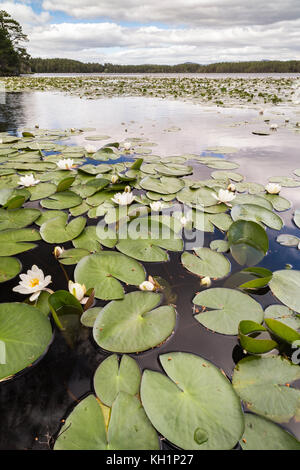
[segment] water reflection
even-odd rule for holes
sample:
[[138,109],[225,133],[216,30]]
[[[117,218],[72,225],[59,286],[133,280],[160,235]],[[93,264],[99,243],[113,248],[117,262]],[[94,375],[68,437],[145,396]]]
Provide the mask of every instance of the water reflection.
[[[236,109],[206,108],[188,103],[146,98],[117,98],[89,101],[57,93],[30,92],[26,93],[10,93],[6,95],[6,104],[0,106],[0,130],[15,131],[23,127],[31,127],[38,123],[41,128],[57,129],[91,127],[101,134],[110,135],[109,141],[120,141],[134,137],[145,137],[158,144],[152,152],[160,155],[201,154],[211,147],[235,147],[238,151],[229,157],[240,164],[239,172],[247,176],[247,180],[266,184],[268,176],[283,175],[292,176],[292,170],[300,167],[299,156],[299,134],[283,123],[285,114],[296,120],[295,112],[284,108],[270,108],[269,113],[273,120],[281,125],[278,131],[266,137],[253,136],[252,129],[265,125],[256,110]],[[49,448],[51,437],[58,431],[60,422],[72,405],[84,395],[92,391],[92,377],[98,365],[107,354],[95,345],[89,329],[81,327],[75,348],[69,346],[58,331],[47,355],[32,370],[13,381],[1,384],[0,391],[0,408],[1,422],[0,449]],[[153,276],[160,276],[166,280],[178,297],[177,304],[178,317],[175,334],[160,347],[135,356],[141,368],[161,370],[158,355],[177,350],[199,354],[219,367],[230,377],[234,367],[243,354],[236,337],[217,334],[207,330],[196,321],[192,313],[192,297],[200,290],[199,278],[187,272],[180,263],[180,253],[170,253],[170,263],[155,264],[145,263],[146,271]],[[66,288],[65,278],[52,257],[53,247],[39,242],[41,248],[37,251],[24,253],[21,258],[24,272],[32,266],[32,261],[38,258],[39,266],[54,279],[53,289]],[[270,251],[261,264],[265,267],[274,270],[283,268],[288,263],[300,270],[299,253],[298,249],[282,247],[276,243],[277,231],[267,229],[270,240]],[[13,280],[5,284],[1,301],[19,301],[19,297],[10,291],[17,281]],[[253,295],[264,307],[274,304],[275,300],[269,291]],[[283,189],[281,193],[299,207],[300,195],[298,189]],[[286,224],[284,233],[296,233],[296,229],[291,221],[293,209],[282,214]],[[194,178],[204,179],[209,176],[211,170],[196,163]],[[221,231],[214,234],[205,234],[205,247],[215,238],[225,238]],[[229,255],[233,275],[242,269]],[[84,140],[82,136],[72,138],[72,143],[83,144]],[[300,438],[300,428],[293,424],[289,426]],[[224,286],[224,280],[214,282],[214,287]],[[73,267],[65,267],[72,278]],[[169,131],[173,127],[181,128],[176,132]],[[106,141],[95,143],[102,146]]]

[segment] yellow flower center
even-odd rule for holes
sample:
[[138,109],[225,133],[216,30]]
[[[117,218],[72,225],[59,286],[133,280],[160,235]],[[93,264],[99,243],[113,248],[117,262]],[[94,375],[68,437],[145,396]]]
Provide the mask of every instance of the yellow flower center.
[[38,285],[39,285],[39,279],[37,278],[35,278],[31,280],[30,283],[31,288],[33,288]]

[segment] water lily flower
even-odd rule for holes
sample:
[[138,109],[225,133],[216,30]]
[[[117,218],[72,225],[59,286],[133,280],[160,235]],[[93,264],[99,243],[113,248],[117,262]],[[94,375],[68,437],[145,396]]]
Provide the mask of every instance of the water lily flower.
[[271,124],[270,126],[270,130],[275,131],[279,130],[278,129],[278,125],[276,124]]
[[69,291],[81,304],[86,304],[87,300],[88,302],[88,297],[85,297],[86,292],[86,288],[84,284],[75,283],[70,280],[68,285]]
[[182,226],[186,226],[190,223],[192,222],[192,217],[190,213],[185,216],[183,216],[180,218],[180,222]]
[[72,159],[62,159],[57,162],[57,166],[62,170],[72,170],[73,167],[74,169],[74,160]]
[[35,127],[37,129],[39,129],[39,124],[36,124]]
[[0,143],[2,146],[3,143],[3,139],[1,137],[0,139]]
[[126,191],[123,193],[117,193],[111,200],[115,203],[122,206],[129,205],[135,200],[135,196],[130,192],[126,192]]
[[212,282],[210,278],[211,277],[205,276],[207,277],[203,277],[201,280],[200,285],[204,287],[208,287],[209,288],[211,286]]
[[152,203],[150,203],[150,207],[152,211],[157,212],[161,211],[163,209],[163,205],[160,201],[156,201]]
[[218,203],[223,203],[229,205],[229,203],[235,199],[236,195],[232,192],[228,190],[226,190],[220,189],[218,195],[214,194],[213,195],[214,198],[218,200]]
[[42,291],[53,292],[46,288],[52,282],[50,274],[45,277],[43,271],[34,264],[31,269],[27,271],[27,274],[21,274],[20,276],[21,282],[20,280],[19,285],[13,288],[13,291],[22,294],[27,295],[31,294],[30,301],[32,302],[37,300]]
[[112,175],[111,178],[111,183],[113,184],[117,183],[119,179],[118,175]]
[[124,148],[127,152],[128,151],[131,149],[131,144],[132,146],[131,142],[125,142],[124,144]]
[[55,257],[56,258],[58,259],[62,254],[64,252],[64,248],[62,247],[56,246],[54,249],[53,253]]
[[275,195],[280,193],[281,189],[282,189],[280,185],[276,183],[269,183],[265,188],[268,194],[272,194]]
[[86,152],[89,154],[93,154],[97,152],[97,150],[95,146],[91,145],[87,145],[85,148]]
[[233,192],[237,191],[236,190],[236,186],[232,183],[228,185],[227,190]]
[[259,111],[259,114],[262,115],[264,114],[264,110],[262,107]]
[[21,176],[19,182],[18,180],[18,185],[24,186],[25,187],[29,187],[37,185],[39,182],[40,184],[40,180],[36,180],[33,175],[33,174],[29,175],[26,175],[22,177]]

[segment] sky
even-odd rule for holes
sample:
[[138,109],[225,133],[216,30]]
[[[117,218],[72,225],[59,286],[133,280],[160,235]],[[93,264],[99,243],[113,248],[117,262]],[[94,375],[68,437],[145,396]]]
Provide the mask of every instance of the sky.
[[0,9],[5,10],[18,20],[29,38],[27,50],[34,57],[52,58],[57,57],[74,59],[89,62],[124,64],[143,64],[147,63],[174,64],[189,62],[204,64],[226,61],[263,60],[300,60],[300,0],[94,0],[0,0]]

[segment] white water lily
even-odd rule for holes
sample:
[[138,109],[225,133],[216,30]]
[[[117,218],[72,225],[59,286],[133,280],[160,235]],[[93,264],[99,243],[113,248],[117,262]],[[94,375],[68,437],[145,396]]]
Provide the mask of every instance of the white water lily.
[[180,218],[180,222],[182,226],[185,226],[192,222],[192,217],[190,213],[185,216],[183,216]]
[[152,211],[157,212],[161,211],[163,209],[163,205],[160,201],[156,201],[152,203],[150,203],[150,207]]
[[84,284],[75,283],[70,280],[68,285],[69,291],[81,304],[85,304],[88,300],[88,297],[85,297],[86,292],[86,288]]
[[127,152],[128,151],[130,150],[132,145],[131,142],[125,142],[124,144],[124,148]]
[[113,184],[117,183],[119,179],[118,175],[112,175],[111,178],[111,183]]
[[272,194],[274,195],[279,194],[282,188],[281,185],[280,185],[276,183],[269,183],[265,188],[268,194]]
[[56,246],[54,249],[53,253],[55,257],[55,258],[59,258],[63,253],[64,252],[64,248],[62,247]]
[[212,283],[211,279],[209,279],[211,278],[207,276],[203,278],[202,277],[200,284],[201,286],[206,287],[210,287]]
[[36,180],[33,175],[34,174],[29,174],[31,175],[26,175],[22,177],[21,176],[19,182],[18,180],[18,185],[24,186],[25,187],[29,187],[37,185],[39,182],[40,184],[40,180]]
[[275,131],[279,130],[278,129],[278,125],[276,124],[271,124],[270,126],[270,130]]
[[156,288],[154,284],[155,283],[153,283],[149,281],[144,281],[141,285],[140,283],[139,289],[143,291],[154,291]]
[[34,264],[31,269],[27,271],[27,274],[21,274],[20,276],[21,282],[20,280],[19,285],[13,288],[13,291],[22,294],[27,295],[31,294],[30,301],[33,302],[38,298],[42,291],[48,291],[47,286],[52,282],[50,274],[45,277],[43,271]]
[[259,111],[259,114],[262,115],[264,114],[264,110],[262,107]]
[[97,150],[95,146],[91,145],[87,145],[85,148],[86,152],[89,154],[93,154],[97,152]]
[[236,195],[232,192],[228,190],[219,189],[218,195],[214,194],[213,195],[214,198],[220,203],[228,204],[235,199]]
[[0,145],[4,144],[3,143],[3,139],[1,137],[0,139]]
[[135,196],[130,192],[126,192],[126,191],[123,193],[117,193],[111,200],[115,203],[122,206],[129,205],[135,200]]
[[62,170],[72,170],[73,167],[74,169],[74,160],[72,159],[62,159],[57,162],[57,166]]

